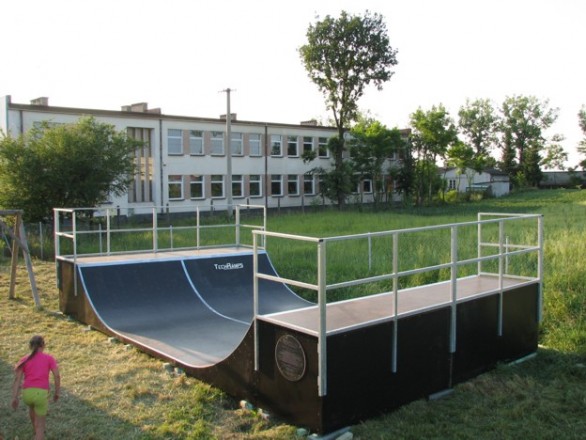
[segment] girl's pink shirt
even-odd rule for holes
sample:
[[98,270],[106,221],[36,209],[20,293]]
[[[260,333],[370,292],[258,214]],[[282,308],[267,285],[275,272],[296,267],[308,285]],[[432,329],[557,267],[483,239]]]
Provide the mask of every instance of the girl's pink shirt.
[[[48,390],[50,389],[49,380],[49,371],[57,369],[57,362],[51,355],[41,352],[37,354],[23,366],[24,378],[23,389],[30,388],[39,388]],[[17,366],[22,364],[26,360],[28,356],[24,356],[18,363]]]

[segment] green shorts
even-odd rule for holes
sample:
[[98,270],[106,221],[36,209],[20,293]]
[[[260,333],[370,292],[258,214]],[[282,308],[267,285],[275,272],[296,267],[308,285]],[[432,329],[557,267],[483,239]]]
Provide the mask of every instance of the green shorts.
[[25,404],[33,409],[36,415],[41,416],[46,416],[48,411],[48,397],[49,393],[48,390],[39,388],[25,388],[22,394],[23,400]]

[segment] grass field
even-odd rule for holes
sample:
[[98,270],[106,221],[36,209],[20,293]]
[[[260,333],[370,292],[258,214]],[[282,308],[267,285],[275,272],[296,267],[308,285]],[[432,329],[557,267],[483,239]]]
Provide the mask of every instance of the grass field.
[[[323,212],[269,215],[269,230],[316,236],[326,236],[377,231],[476,219],[476,212],[528,212],[545,214],[544,320],[542,324],[538,357],[517,365],[502,366],[467,383],[457,386],[452,394],[441,400],[415,402],[389,414],[353,427],[354,439],[583,439],[586,431],[586,232],[586,191],[555,190],[529,192],[467,205],[375,212]],[[189,377],[167,371],[161,362],[124,345],[110,342],[108,337],[58,314],[58,299],[53,264],[35,261],[35,272],[44,308],[39,311],[34,308],[24,267],[19,268],[18,299],[8,300],[8,273],[0,270],[0,439],[29,439],[32,433],[24,405],[14,412],[10,408],[10,389],[12,381],[12,366],[27,350],[27,340],[35,333],[46,335],[47,351],[59,358],[63,380],[62,400],[50,407],[47,439],[295,439],[296,427],[289,426],[274,418],[265,421],[258,412],[240,409],[237,401],[218,390]],[[303,277],[303,262],[291,257],[286,247],[269,241],[269,252],[281,274]]]

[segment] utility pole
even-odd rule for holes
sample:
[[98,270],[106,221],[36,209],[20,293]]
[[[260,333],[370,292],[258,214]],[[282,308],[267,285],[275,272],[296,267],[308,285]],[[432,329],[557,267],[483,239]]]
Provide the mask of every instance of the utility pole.
[[227,213],[229,218],[232,218],[233,213],[232,174],[232,162],[231,139],[231,120],[230,97],[231,90],[232,89],[228,88],[222,91],[226,93],[227,100],[226,125],[226,156],[227,168],[226,173],[227,205]]

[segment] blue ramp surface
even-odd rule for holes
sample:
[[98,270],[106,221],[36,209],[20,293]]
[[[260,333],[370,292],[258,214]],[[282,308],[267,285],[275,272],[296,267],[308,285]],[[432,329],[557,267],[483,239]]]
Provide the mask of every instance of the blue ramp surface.
[[[192,259],[184,260],[186,270],[196,290],[204,301],[214,310],[222,315],[242,322],[251,323],[253,318],[253,254],[236,254],[231,256]],[[297,309],[314,305],[298,296],[284,284],[259,279],[259,304],[260,314],[268,314]],[[259,253],[258,257],[259,271],[264,274],[277,275],[266,253]]]
[[242,341],[249,326],[222,317],[210,310],[195,293],[186,275],[181,262],[182,261],[144,262],[109,265],[79,266],[81,278],[88,298],[98,317],[113,332],[148,348],[189,365],[201,367],[212,365],[227,357]]

